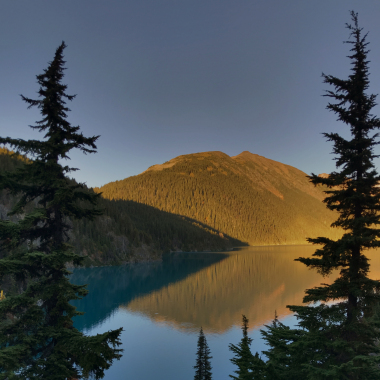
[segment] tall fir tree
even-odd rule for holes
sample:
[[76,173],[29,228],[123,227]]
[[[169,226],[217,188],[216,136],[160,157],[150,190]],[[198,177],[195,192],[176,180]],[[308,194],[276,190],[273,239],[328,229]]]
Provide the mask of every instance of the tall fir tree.
[[[274,319],[270,325],[265,325],[266,329],[260,331],[268,346],[270,347],[268,351],[262,351],[268,360],[264,363],[258,363],[256,370],[261,370],[260,374],[262,379],[275,380],[303,380],[308,378],[305,369],[302,364],[307,362],[304,347],[298,344],[304,336],[305,331],[301,329],[292,329],[279,321],[276,314]],[[316,352],[313,352],[311,356],[316,357]]]
[[234,358],[230,359],[232,363],[238,367],[234,372],[237,375],[229,375],[232,379],[237,380],[261,380],[265,369],[265,364],[259,357],[257,352],[254,356],[251,352],[250,347],[253,339],[248,337],[248,320],[244,314],[242,317],[242,327],[243,337],[238,345],[230,344],[228,349],[233,352],[235,356]]
[[337,133],[324,133],[328,140],[333,142],[337,169],[325,179],[313,174],[309,177],[315,185],[322,184],[328,187],[327,196],[324,201],[328,208],[338,212],[339,216],[332,226],[343,229],[343,236],[337,240],[320,237],[309,241],[320,246],[311,258],[301,258],[297,260],[327,276],[334,270],[339,270],[339,277],[331,284],[325,284],[306,291],[304,302],[315,304],[308,306],[289,306],[290,310],[296,313],[301,329],[291,329],[280,326],[268,331],[264,337],[270,345],[269,355],[271,367],[275,374],[273,378],[291,378],[291,371],[298,367],[298,371],[307,379],[379,379],[380,350],[377,344],[380,337],[379,306],[380,296],[380,282],[368,278],[369,262],[364,251],[380,247],[380,231],[378,227],[380,220],[380,194],[378,185],[380,178],[374,167],[374,147],[379,143],[377,131],[380,126],[380,119],[370,113],[376,102],[376,95],[367,94],[369,84],[367,36],[358,25],[358,14],[351,12],[352,24],[346,25],[350,32],[350,38],[347,42],[350,46],[351,73],[347,80],[323,74],[324,82],[332,86],[333,90],[328,91],[325,95],[333,100],[326,108],[337,114],[338,120],[349,126],[352,139],[346,139]]
[[18,221],[0,221],[1,252],[0,267],[0,281],[5,275],[12,274],[22,286],[19,293],[0,302],[0,379],[47,379],[62,380],[72,378],[80,379],[90,375],[98,379],[104,377],[104,370],[110,367],[114,359],[121,358],[120,339],[121,328],[91,337],[85,335],[73,327],[73,317],[81,315],[68,301],[84,297],[87,292],[84,285],[78,286],[70,283],[67,276],[70,272],[66,268],[67,263],[81,264],[83,258],[73,253],[69,244],[70,218],[87,218],[92,219],[100,213],[95,206],[98,196],[87,191],[84,185],[68,179],[67,174],[76,169],[61,165],[62,160],[69,158],[68,153],[73,149],[78,149],[84,153],[95,153],[98,136],[84,137],[77,126],[73,127],[67,120],[66,100],[72,100],[74,96],[66,94],[66,85],[62,84],[64,73],[63,51],[66,46],[63,41],[56,51],[54,59],[37,79],[40,86],[38,101],[21,96],[30,107],[38,107],[43,117],[32,128],[44,133],[43,141],[6,138],[0,138],[0,143],[13,147],[19,152],[30,154],[34,159],[13,172],[0,174],[0,189],[6,189],[19,199],[8,216],[20,216]]
[[248,320],[244,314],[242,317],[242,327],[243,337],[238,345],[230,344],[228,349],[233,352],[235,357],[229,360],[239,368],[234,372],[237,376],[229,375],[232,379],[237,380],[250,380],[253,378],[251,368],[253,357],[250,348],[253,339],[248,337]]
[[212,380],[212,374],[211,370],[212,370],[210,359],[212,359],[212,356],[210,356],[210,350],[208,346],[207,341],[202,329],[201,327],[199,335],[197,346],[196,361],[196,365],[194,366],[195,372],[194,380]]

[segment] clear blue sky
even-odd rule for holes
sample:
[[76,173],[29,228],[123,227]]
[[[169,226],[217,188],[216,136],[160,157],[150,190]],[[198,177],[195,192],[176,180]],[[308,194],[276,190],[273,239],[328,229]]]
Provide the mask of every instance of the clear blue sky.
[[[308,173],[330,172],[335,168],[330,145],[320,133],[336,131],[345,135],[346,127],[336,122],[336,116],[325,109],[328,100],[321,96],[328,87],[322,83],[321,72],[344,78],[349,74],[348,45],[343,43],[349,36],[344,24],[350,21],[349,10],[359,12],[359,23],[369,34],[371,91],[377,93],[380,88],[380,2],[364,0],[134,0],[33,0],[1,1],[0,10],[0,78],[0,135],[16,138],[43,138],[27,126],[41,119],[38,110],[29,110],[19,95],[34,98],[38,89],[36,78],[53,58],[55,50],[63,39],[68,46],[65,52],[67,70],[64,80],[70,94],[78,94],[70,106],[69,122],[80,126],[85,136],[100,135],[97,154],[87,156],[73,152],[70,164],[81,169],[74,178],[91,186],[100,186],[108,182],[138,174],[154,164],[162,163],[182,154],[218,150],[233,156],[245,150],[294,166]],[[374,113],[380,114],[377,106]]]

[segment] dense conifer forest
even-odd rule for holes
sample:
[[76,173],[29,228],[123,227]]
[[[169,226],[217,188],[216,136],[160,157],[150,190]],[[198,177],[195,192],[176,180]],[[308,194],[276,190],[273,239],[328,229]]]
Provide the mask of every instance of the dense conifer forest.
[[340,232],[329,227],[336,217],[335,213],[326,209],[322,202],[324,196],[323,187],[315,188],[309,182],[305,173],[293,167],[246,152],[232,158],[221,152],[206,152],[181,156],[163,164],[152,166],[142,174],[107,184],[94,190],[102,193],[103,197],[112,200],[123,200],[132,201],[151,206],[163,211],[191,218],[234,238],[252,245],[263,244],[293,244],[306,243],[306,238],[322,234],[331,237],[337,237]]
[[[70,243],[74,246],[75,253],[89,256],[85,261],[85,265],[107,265],[160,259],[163,252],[180,250],[184,251],[205,250],[221,250],[230,249],[234,246],[243,245],[240,241],[221,234],[217,230],[190,218],[176,215],[133,201],[111,200],[99,198],[99,206],[105,213],[92,221],[86,219],[69,221],[74,225]],[[29,160],[20,155],[12,156],[12,152],[4,148],[0,148],[0,171],[12,171]],[[7,191],[1,191],[0,196],[0,216],[3,220],[7,218],[7,213],[16,201]]]
[[[163,252],[178,251],[223,250],[246,244],[291,244],[304,243],[307,237],[324,233],[332,237],[339,233],[329,227],[334,219],[334,213],[326,209],[321,201],[324,197],[322,188],[315,188],[309,183],[305,174],[297,169],[247,152],[232,158],[221,152],[208,152],[178,157],[162,165],[155,165],[140,175],[111,183],[93,190],[103,193],[98,203],[104,214],[92,221],[84,219],[70,221],[74,227],[70,237],[76,253],[86,256],[85,265],[107,265],[160,259]],[[12,171],[29,160],[23,156],[12,156],[12,152],[0,147],[0,171]],[[4,190],[0,195],[0,218],[4,219],[16,200]]]

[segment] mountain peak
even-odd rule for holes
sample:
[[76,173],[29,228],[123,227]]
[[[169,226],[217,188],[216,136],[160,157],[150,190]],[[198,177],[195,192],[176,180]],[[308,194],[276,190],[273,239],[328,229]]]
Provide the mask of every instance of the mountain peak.
[[252,153],[248,151],[244,151],[242,152],[238,155],[233,157],[244,157],[249,156],[247,157],[255,156],[259,156],[256,154]]
[[201,152],[183,155],[178,156],[172,159],[161,164],[157,164],[150,167],[139,175],[152,171],[161,171],[165,169],[173,167],[176,163],[184,162],[195,158],[199,160],[208,159],[215,159],[226,158],[231,159],[228,155],[220,151],[210,151],[206,152]]

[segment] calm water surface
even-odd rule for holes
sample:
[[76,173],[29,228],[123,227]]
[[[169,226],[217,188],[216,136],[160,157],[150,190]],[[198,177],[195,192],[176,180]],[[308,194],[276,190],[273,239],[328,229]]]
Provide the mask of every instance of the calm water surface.
[[[85,268],[75,269],[70,281],[76,284],[88,284],[89,294],[82,300],[72,303],[87,314],[75,318],[75,326],[90,336],[123,326],[122,341],[123,357],[107,371],[104,380],[128,379],[135,380],[193,380],[197,339],[200,327],[204,330],[212,355],[213,379],[218,380],[227,380],[235,368],[229,360],[232,356],[228,349],[229,343],[237,344],[243,335],[240,328],[242,313],[248,317],[250,326],[250,335],[254,340],[251,347],[253,352],[265,350],[259,331],[265,323],[270,325],[276,310],[284,324],[295,324],[295,319],[285,307],[290,304],[301,304],[305,289],[333,280],[334,276],[326,279],[293,259],[312,255],[314,248],[309,246],[274,246],[268,247],[249,247],[226,253],[180,253],[168,255],[162,262],[118,267]],[[380,251],[368,255],[371,259],[371,278],[380,279]]]

